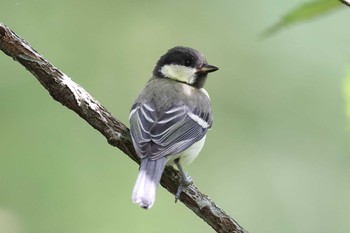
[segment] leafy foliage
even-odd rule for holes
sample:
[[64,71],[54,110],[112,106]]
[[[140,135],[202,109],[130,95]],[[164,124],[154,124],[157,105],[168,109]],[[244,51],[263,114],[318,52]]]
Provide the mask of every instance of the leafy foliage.
[[274,25],[267,29],[263,34],[264,37],[269,36],[279,31],[287,26],[297,23],[313,19],[324,15],[329,12],[339,8],[343,5],[339,2],[334,0],[316,0],[311,2],[307,2],[292,10],[284,16],[283,16],[281,20]]

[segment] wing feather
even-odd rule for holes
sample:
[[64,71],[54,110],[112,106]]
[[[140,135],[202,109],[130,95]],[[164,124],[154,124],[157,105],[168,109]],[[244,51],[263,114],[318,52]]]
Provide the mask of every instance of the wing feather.
[[153,103],[151,102],[146,104],[142,104],[136,103],[133,107],[130,114],[130,124],[131,134],[135,148],[139,156],[143,158],[147,156],[151,159],[157,159],[168,155],[177,154],[183,151],[199,140],[203,138],[205,134],[212,124],[212,116],[210,111],[204,111],[198,108],[190,109],[190,107],[184,105],[174,106],[161,113],[157,111]]

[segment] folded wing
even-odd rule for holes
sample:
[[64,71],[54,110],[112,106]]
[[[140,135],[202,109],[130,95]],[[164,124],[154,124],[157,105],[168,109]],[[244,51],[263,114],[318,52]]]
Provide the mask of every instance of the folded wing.
[[130,113],[130,124],[131,134],[136,151],[141,158],[148,156],[151,159],[157,159],[164,156],[177,154],[188,148],[193,144],[203,138],[205,134],[212,124],[212,117],[211,112],[206,112],[198,108],[191,109],[187,106],[183,105],[174,106],[165,112],[158,113],[153,103],[141,104],[136,103],[133,107]]

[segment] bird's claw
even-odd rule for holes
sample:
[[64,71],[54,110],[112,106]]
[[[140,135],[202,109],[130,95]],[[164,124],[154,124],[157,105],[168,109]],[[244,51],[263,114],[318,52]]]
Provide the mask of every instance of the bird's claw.
[[192,184],[193,182],[192,178],[186,173],[182,173],[184,174],[182,175],[180,181],[179,186],[175,195],[175,203],[177,203],[177,199],[178,200],[180,199],[180,195],[184,188],[185,188]]

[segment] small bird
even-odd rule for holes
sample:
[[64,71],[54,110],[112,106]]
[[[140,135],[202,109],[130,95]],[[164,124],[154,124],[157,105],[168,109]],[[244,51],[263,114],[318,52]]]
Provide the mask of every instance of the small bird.
[[218,68],[208,64],[202,53],[194,49],[187,47],[177,46],[167,51],[167,53],[160,57],[153,71],[153,75],[139,95],[131,109],[129,117],[130,123],[130,131],[133,144],[137,154],[141,160],[139,172],[136,183],[133,190],[132,197],[133,202],[146,209],[151,208],[154,203],[157,189],[164,169],[166,165],[176,165],[181,175],[181,181],[175,197],[178,199],[183,188],[190,184],[192,180],[183,170],[180,164],[192,162],[197,156],[201,150],[204,144],[207,131],[211,128],[213,119],[211,105],[209,96],[207,92],[203,87],[207,78],[207,74],[218,70]]

